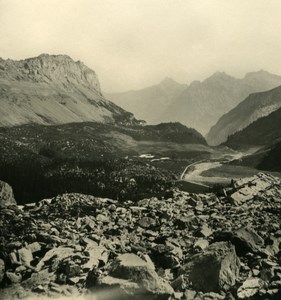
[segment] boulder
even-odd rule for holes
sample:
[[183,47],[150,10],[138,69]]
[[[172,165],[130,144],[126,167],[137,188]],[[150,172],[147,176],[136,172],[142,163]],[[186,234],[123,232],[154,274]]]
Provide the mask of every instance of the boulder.
[[82,265],[83,270],[85,271],[93,269],[95,267],[99,266],[100,263],[106,264],[108,260],[108,256],[109,256],[108,252],[104,246],[100,245],[98,245],[94,242],[96,245],[95,247],[94,244],[88,244],[85,250],[85,255],[86,253],[89,260],[86,263]]
[[262,192],[265,192],[276,184],[280,184],[280,180],[268,174],[260,173],[250,178],[245,178],[238,180],[234,183],[234,186],[237,191],[236,191],[230,195],[231,199],[232,200],[234,204],[239,205],[244,203],[255,198],[255,196],[258,196],[262,194]]
[[161,267],[165,269],[168,268],[174,268],[178,266],[179,262],[182,258],[182,252],[181,248],[175,246],[168,243],[166,244],[158,244],[154,246],[151,250],[151,256],[157,267]]
[[113,262],[110,270],[109,271],[109,275],[113,277],[122,279],[129,280],[138,284],[145,291],[155,295],[167,296],[167,297],[173,293],[173,288],[165,281],[158,276],[153,265],[145,261],[136,255],[128,253],[119,255]]
[[227,242],[218,242],[209,246],[203,253],[197,254],[192,257],[190,262],[187,264],[186,269],[189,275],[189,278],[192,283],[193,287],[197,290],[205,292],[218,292],[222,290],[227,291],[233,286],[234,286],[239,275],[240,263],[239,259],[236,255],[235,248],[231,243]]
[[38,242],[34,242],[30,244],[26,247],[30,249],[32,253],[35,253],[41,250],[41,246]]
[[237,291],[237,295],[238,299],[247,299],[253,296],[258,293],[260,289],[264,288],[265,284],[265,282],[259,278],[248,278]]
[[22,263],[23,265],[28,267],[29,265],[30,267],[32,260],[33,262],[33,255],[31,249],[26,246],[18,250],[19,259]]
[[79,265],[72,261],[67,260],[63,265],[63,267],[62,269],[63,273],[67,275],[67,277],[73,277],[77,276],[81,273],[81,269]]
[[147,229],[153,227],[157,226],[156,225],[156,220],[154,218],[148,217],[144,217],[139,220],[139,225],[143,228]]
[[211,236],[213,232],[212,229],[209,228],[207,224],[203,224],[202,228],[200,229],[199,234],[200,236],[206,238],[210,236],[210,234]]
[[59,262],[66,258],[71,257],[73,254],[74,256],[74,249],[69,247],[55,247],[48,251],[37,265],[36,267],[38,271],[42,269],[46,263],[47,263],[51,260],[53,260],[57,262],[57,266],[59,263]]
[[195,242],[193,246],[196,249],[203,250],[209,246],[209,244],[208,240],[204,239],[199,239],[196,241]]
[[248,227],[243,227],[234,232],[231,242],[235,245],[236,251],[238,255],[243,255],[247,253],[248,252],[256,252],[260,250],[260,248],[264,246],[264,241],[252,228]]
[[20,274],[16,274],[12,272],[6,272],[6,276],[8,280],[8,281],[11,285],[12,282],[13,284],[18,283],[22,281],[22,275]]
[[[99,299],[99,294],[103,295],[103,300],[109,300],[116,299],[121,300],[128,299],[128,300],[132,298],[132,294],[135,298],[138,294],[142,296],[142,291],[139,285],[139,284],[130,281],[125,279],[117,278],[110,276],[106,276],[99,279],[98,284],[98,288],[96,285],[93,290],[93,295],[98,297],[96,298]],[[104,293],[102,292],[105,291]]]
[[15,200],[12,188],[8,183],[1,181],[0,182],[0,206],[6,206],[17,205],[16,200]]

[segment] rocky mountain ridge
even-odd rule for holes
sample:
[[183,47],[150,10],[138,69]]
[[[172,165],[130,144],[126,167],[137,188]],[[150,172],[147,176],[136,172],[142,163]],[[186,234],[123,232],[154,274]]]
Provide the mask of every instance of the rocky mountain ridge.
[[262,117],[268,116],[273,112],[277,110],[281,107],[281,87],[278,87],[271,90],[263,92],[251,94],[247,98],[234,108],[220,118],[216,125],[212,127],[206,137],[209,144],[213,145],[217,145],[226,141],[227,137],[245,128],[255,121]]
[[99,83],[98,78],[95,72],[87,67],[80,61],[75,62],[68,55],[54,55],[42,54],[37,57],[16,61],[10,59],[6,60],[0,59],[1,66],[0,70],[3,71],[0,73],[1,79],[20,80],[35,82],[55,83],[58,85],[64,85],[68,83],[79,84],[85,85],[94,89],[101,94],[100,84]]
[[106,97],[121,107],[128,111],[133,112],[138,119],[142,119],[146,121],[150,124],[155,124],[160,123],[166,121],[164,119],[160,120],[159,117],[165,110],[174,98],[182,92],[186,88],[186,84],[180,84],[171,78],[167,77],[158,84],[142,89],[138,90],[134,90],[121,93],[105,93]]
[[108,100],[106,100],[102,94],[98,78],[95,72],[79,61],[75,62],[69,56],[63,55],[53,55],[43,54],[37,57],[16,61],[9,59],[6,60],[0,59],[0,126],[10,126],[29,123],[48,124],[60,124],[73,122],[92,121],[106,123],[111,122],[117,122],[127,124],[138,124],[131,113],[127,112]]
[[11,205],[3,206],[0,211],[1,233],[0,269],[1,299],[23,299],[33,297],[78,297],[82,295],[100,300],[148,299],[187,300],[248,299],[280,299],[281,281],[280,225],[281,193],[281,181],[277,178],[261,173],[256,176],[235,182],[232,188],[225,190],[222,196],[211,194],[190,194],[176,190],[167,192],[164,199],[153,198],[140,200],[136,203],[129,201],[122,202],[79,194],[66,194],[22,206]]
[[[252,93],[265,91],[281,85],[281,77],[262,70],[260,71],[246,74],[244,78],[240,79],[230,76],[223,72],[217,72],[208,78],[201,82],[197,81],[192,82],[178,97],[175,97],[164,113],[157,120],[178,121],[196,129],[205,136],[212,126],[216,124],[220,117],[228,112],[235,107],[248,96]],[[215,139],[216,134],[212,137],[211,132],[206,136],[211,144],[213,139]]]

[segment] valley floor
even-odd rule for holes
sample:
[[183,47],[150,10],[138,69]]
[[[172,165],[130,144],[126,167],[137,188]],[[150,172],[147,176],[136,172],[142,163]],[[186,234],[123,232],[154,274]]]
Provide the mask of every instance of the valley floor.
[[[216,152],[215,159],[204,159],[193,163],[188,165],[183,172],[180,179],[191,184],[193,191],[195,185],[207,188],[217,184],[222,185],[229,185],[232,180],[236,180],[240,178],[244,178],[258,174],[261,171],[252,167],[244,166],[237,165],[231,162],[237,161],[246,156],[250,155],[255,152],[258,148],[251,148],[246,151],[237,152],[232,150],[228,152],[226,148],[224,152]],[[271,173],[279,177],[281,173],[275,172]]]

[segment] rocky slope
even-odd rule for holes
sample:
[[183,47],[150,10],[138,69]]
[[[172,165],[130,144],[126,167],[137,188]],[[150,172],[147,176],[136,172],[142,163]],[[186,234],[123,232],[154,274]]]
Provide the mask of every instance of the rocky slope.
[[119,93],[105,94],[107,98],[126,110],[132,112],[138,119],[142,119],[146,121],[151,124],[161,123],[162,121],[165,122],[165,120],[160,120],[159,117],[171,103],[172,99],[179,95],[186,87],[186,85],[177,83],[177,82],[170,78],[166,78],[158,84],[144,89],[139,90],[135,90]]
[[89,121],[106,122],[113,122],[117,121],[121,123],[128,124],[137,123],[132,114],[125,111],[111,102],[105,99],[101,92],[99,82],[96,73],[79,61],[75,62],[69,57],[65,55],[52,55],[42,54],[41,56],[18,61],[0,59],[0,126],[10,126],[29,123],[48,124],[59,124],[73,122]]
[[[251,145],[268,146],[272,145],[277,142],[281,140],[281,107],[279,109],[264,117],[259,118],[248,126],[241,130],[234,133],[233,135],[229,136],[225,144],[226,145],[232,148],[239,149],[239,148]],[[280,107],[281,105],[281,96],[280,98]]]
[[[267,116],[281,107],[281,87],[277,87],[277,88],[267,91],[259,93],[254,93],[249,96],[242,102],[233,109],[221,117],[217,123],[217,124],[212,127],[206,137],[209,144],[213,145],[217,145],[226,141],[228,137],[236,132],[240,131],[245,128],[252,123],[262,117]],[[257,131],[255,134],[256,135],[260,134]],[[256,125],[252,125],[254,126],[248,128],[252,128]],[[240,134],[239,132],[237,136]]]
[[118,203],[117,201],[79,194],[66,194],[43,200],[36,204],[2,206],[0,211],[1,235],[0,267],[1,299],[15,299],[53,297],[65,296],[79,299],[79,294],[101,300],[150,299],[194,299],[198,300],[237,299],[280,299],[281,283],[280,221],[281,197],[281,180],[262,173],[254,177],[238,181],[220,197],[210,194],[190,194],[178,191],[169,191],[164,199],[153,198],[141,200],[137,203],[129,201]]
[[[237,79],[224,73],[218,72],[213,75],[202,82],[196,81],[192,82],[178,97],[174,98],[163,114],[159,116],[158,121],[178,121],[190,127],[194,128],[204,135],[209,131],[212,126],[216,124],[220,117],[232,109],[249,95],[250,93],[268,90],[278,86],[281,84],[281,77],[276,75],[271,74],[265,71],[259,71],[257,72],[249,73],[242,79]],[[212,134],[208,135],[210,143],[217,136]]]

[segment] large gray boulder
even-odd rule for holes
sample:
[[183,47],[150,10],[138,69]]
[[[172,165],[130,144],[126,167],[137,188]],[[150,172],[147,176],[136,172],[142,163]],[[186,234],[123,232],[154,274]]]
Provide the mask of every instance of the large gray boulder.
[[235,246],[236,248],[236,252],[240,255],[246,254],[248,252],[257,252],[264,246],[264,242],[263,238],[259,236],[257,232],[253,229],[249,227],[243,227],[234,232],[234,233],[233,237],[231,241]]
[[151,294],[156,296],[161,296],[161,300],[167,298],[173,293],[173,289],[168,283],[158,276],[156,272],[153,264],[150,259],[145,260],[134,254],[127,253],[119,255],[113,262],[110,270],[109,271],[109,275],[116,278],[127,280],[134,282],[138,284],[140,288],[138,292],[142,291],[143,294]]
[[15,205],[17,204],[15,199],[14,196],[12,188],[8,183],[1,181],[0,182],[0,206],[8,206]]
[[226,291],[235,285],[237,279],[239,274],[240,265],[240,261],[236,254],[234,246],[228,242],[218,242],[213,244],[206,248],[204,252],[196,255],[192,257],[191,261],[187,264],[186,269],[189,274],[189,278],[195,290],[206,292],[218,292],[222,290]]

